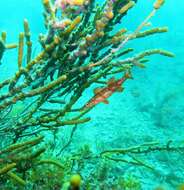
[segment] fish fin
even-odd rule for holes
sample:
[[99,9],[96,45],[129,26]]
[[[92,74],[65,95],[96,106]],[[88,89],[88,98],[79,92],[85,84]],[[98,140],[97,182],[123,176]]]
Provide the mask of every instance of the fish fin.
[[103,89],[98,87],[93,90],[94,94],[97,94],[101,92],[102,90]]
[[114,77],[113,77],[109,79],[107,83],[109,85],[113,84],[115,81],[116,81]]
[[109,104],[109,101],[105,99],[102,101],[102,102],[106,104]]
[[118,92],[122,92],[124,88],[120,86],[115,90]]
[[131,72],[126,72],[124,76],[126,79],[133,79]]

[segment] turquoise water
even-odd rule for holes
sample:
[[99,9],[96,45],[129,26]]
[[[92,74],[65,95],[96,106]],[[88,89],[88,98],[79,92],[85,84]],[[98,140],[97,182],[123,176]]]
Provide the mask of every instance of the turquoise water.
[[[159,48],[169,50],[175,54],[175,58],[169,58],[155,55],[150,58],[150,62],[146,63],[146,69],[141,69],[137,68],[133,69],[133,80],[129,80],[125,85],[125,91],[122,93],[117,93],[109,98],[110,105],[98,104],[88,115],[93,119],[87,124],[79,125],[66,154],[73,153],[76,149],[88,144],[93,152],[96,154],[108,149],[117,148],[125,148],[130,146],[134,146],[148,142],[153,142],[157,141],[164,144],[169,141],[178,142],[182,142],[184,139],[183,126],[184,128],[184,66],[183,62],[184,56],[184,27],[183,22],[184,16],[183,12],[184,8],[184,2],[181,0],[176,1],[172,0],[167,0],[164,6],[159,10],[151,21],[152,26],[166,26],[170,29],[167,33],[154,35],[143,39],[138,39],[127,44],[126,46],[135,48],[135,52],[139,52],[146,49]],[[165,189],[174,190],[179,184],[184,183],[184,165],[183,152],[179,153],[164,152],[150,153],[137,157],[143,160],[154,168],[154,170],[120,162],[112,163],[112,167],[109,170],[107,179],[98,182],[101,184],[111,183],[118,175],[125,178],[130,175],[137,179],[140,183],[143,190],[151,190],[160,185]],[[40,51],[40,47],[37,38],[39,34],[45,32],[42,15],[42,6],[40,1],[21,0],[17,1],[13,0],[0,0],[0,31],[7,30],[7,42],[16,42],[19,32],[23,30],[22,20],[26,17],[29,21],[32,35],[34,54]],[[150,12],[154,1],[140,0],[134,8],[130,11],[120,27],[126,26],[130,31],[134,31],[136,28]],[[14,50],[10,50],[5,55],[0,66],[0,81],[5,80],[14,74],[17,70],[16,57],[18,56]],[[62,144],[66,142],[70,135],[71,129],[65,128],[58,132],[57,137],[58,138],[55,152],[49,151],[54,155],[56,155]],[[87,175],[88,170],[102,167],[103,163],[99,162],[91,162],[83,172]],[[53,134],[45,134],[49,145],[53,142]],[[90,97],[90,91],[84,97],[84,101]]]

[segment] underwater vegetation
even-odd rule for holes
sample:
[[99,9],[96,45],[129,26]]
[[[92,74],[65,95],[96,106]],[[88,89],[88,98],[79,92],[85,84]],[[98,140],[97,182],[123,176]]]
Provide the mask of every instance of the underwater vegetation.
[[[121,23],[126,15],[140,1],[130,0],[106,0],[101,6],[94,0],[42,0],[44,21],[46,33],[38,36],[41,51],[34,57],[33,52],[33,43],[31,37],[31,31],[28,20],[24,20],[23,25],[24,31],[19,34],[18,42],[7,44],[8,35],[5,31],[1,31],[0,44],[0,60],[3,65],[3,55],[11,49],[17,51],[17,70],[12,77],[0,82],[0,189],[6,190],[23,189],[67,190],[92,189],[137,190],[142,189],[140,181],[133,174],[121,175],[115,171],[114,163],[118,164],[133,165],[137,167],[143,167],[153,172],[158,173],[153,164],[146,163],[144,155],[168,152],[178,154],[184,151],[184,143],[170,141],[163,143],[155,141],[128,147],[104,150],[98,153],[94,153],[88,144],[73,151],[69,149],[66,155],[62,154],[68,147],[76,130],[83,124],[88,125],[92,118],[88,115],[99,103],[109,104],[109,98],[117,92],[122,94],[124,90],[124,83],[133,79],[132,69],[137,68],[144,69],[149,57],[156,54],[172,58],[175,54],[161,49],[148,49],[137,54],[133,48],[126,48],[126,44],[136,39],[167,32],[167,27],[151,27],[150,20],[164,4],[164,0],[156,0],[149,14],[133,33],[124,28],[117,31],[116,26]],[[174,95],[171,93],[156,105],[142,108],[148,112],[154,117],[157,124],[162,125],[162,112],[172,99]],[[65,127],[71,127],[71,133],[68,140],[62,148],[56,150],[57,134]],[[50,133],[56,138],[51,142],[47,141]],[[90,91],[90,98],[83,97],[86,91]],[[25,58],[27,64],[23,64]]]

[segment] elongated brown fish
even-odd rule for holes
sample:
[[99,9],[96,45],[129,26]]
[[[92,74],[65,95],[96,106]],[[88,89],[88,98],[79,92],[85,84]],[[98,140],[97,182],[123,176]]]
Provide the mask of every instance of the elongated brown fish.
[[125,73],[125,75],[121,78],[119,80],[115,80],[115,78],[108,79],[110,80],[107,82],[107,86],[106,87],[98,88],[94,89],[94,96],[85,104],[84,109],[87,108],[89,108],[95,106],[95,105],[100,103],[102,102],[106,104],[108,104],[109,103],[107,99],[109,97],[115,92],[122,92],[123,90],[122,84],[128,79],[132,78],[130,74],[131,73]]

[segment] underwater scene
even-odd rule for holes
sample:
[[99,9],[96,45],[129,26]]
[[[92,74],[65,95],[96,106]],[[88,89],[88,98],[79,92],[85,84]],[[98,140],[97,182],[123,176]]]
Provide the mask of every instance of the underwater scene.
[[184,24],[184,1],[178,0],[62,0],[0,0],[0,190],[184,190],[184,68]]

